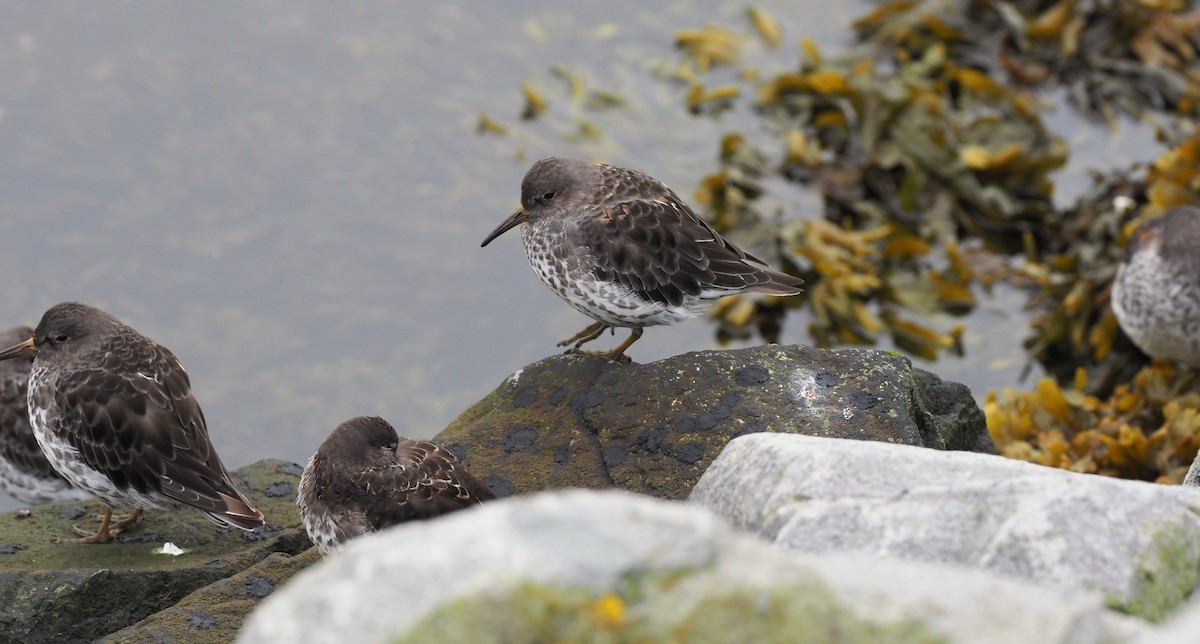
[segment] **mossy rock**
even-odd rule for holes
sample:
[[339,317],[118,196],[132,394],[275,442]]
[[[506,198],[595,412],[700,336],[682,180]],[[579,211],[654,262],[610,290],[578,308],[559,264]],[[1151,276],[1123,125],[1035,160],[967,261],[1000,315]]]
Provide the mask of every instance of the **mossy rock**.
[[[301,527],[295,503],[295,492],[301,470],[297,464],[266,459],[237,471],[233,478],[267,519],[267,524],[252,532],[216,526],[200,513],[188,508],[147,511],[144,522],[108,544],[56,544],[55,538],[71,536],[71,524],[93,527],[93,516],[103,511],[101,502],[70,502],[13,511],[0,517],[0,567],[0,641],[57,642],[91,640],[114,632],[173,605],[195,590],[245,570],[275,553],[298,554],[311,546]],[[154,553],[169,541],[185,551],[179,556]]]
[[309,566],[321,560],[316,548],[310,548],[301,554],[294,557],[281,552],[274,553],[248,569],[195,591],[173,606],[152,615],[134,625],[104,638],[103,642],[133,644],[186,641],[192,644],[232,642],[247,616],[261,600],[269,596],[294,575]]
[[524,367],[451,423],[436,439],[466,460],[470,469],[500,496],[569,487],[618,488],[668,499],[684,499],[709,464],[733,437],[756,432],[781,432],[906,444],[933,448],[993,452],[984,417],[967,388],[914,368],[908,359],[895,353],[861,349],[827,351],[799,345],[767,345],[742,350],[693,352],[646,364],[619,363],[596,356],[560,355]]

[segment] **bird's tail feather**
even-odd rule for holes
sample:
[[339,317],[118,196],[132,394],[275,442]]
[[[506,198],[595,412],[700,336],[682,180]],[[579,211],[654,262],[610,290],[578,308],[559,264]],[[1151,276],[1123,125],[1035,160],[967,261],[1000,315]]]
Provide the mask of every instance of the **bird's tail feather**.
[[761,274],[768,279],[763,282],[749,286],[746,290],[772,295],[781,296],[797,295],[804,290],[799,287],[805,281],[798,277],[774,271],[764,270]]
[[264,515],[252,506],[243,498],[235,497],[220,493],[221,500],[225,502],[226,508],[223,512],[206,512],[210,519],[220,525],[227,525],[246,530],[252,530],[264,524],[265,520]]

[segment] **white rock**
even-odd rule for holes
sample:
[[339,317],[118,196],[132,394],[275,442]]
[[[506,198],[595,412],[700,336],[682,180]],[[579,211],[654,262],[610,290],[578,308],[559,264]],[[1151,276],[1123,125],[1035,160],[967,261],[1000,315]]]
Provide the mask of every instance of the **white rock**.
[[[587,628],[615,628],[613,641],[680,639],[743,641],[763,636],[762,626],[778,622],[787,628],[767,634],[777,640],[793,640],[799,629],[823,634],[903,641],[914,634],[970,643],[1047,642],[1125,642],[1145,631],[1141,623],[1109,611],[1096,593],[1066,593],[980,572],[933,564],[918,564],[847,555],[817,556],[788,552],[732,530],[711,513],[689,504],[663,501],[627,493],[574,490],[500,501],[426,522],[410,523],[352,542],[343,554],[327,559],[277,591],[251,615],[238,639],[242,642],[363,642],[431,638],[441,641],[521,641],[555,632],[550,619],[530,631],[520,617],[539,614],[551,601],[530,612],[519,610],[521,604],[505,603],[537,584],[536,598],[555,593],[601,598],[608,592],[620,597],[615,623]],[[722,601],[732,596],[736,619],[721,621]],[[563,620],[590,614],[586,604],[559,615]]]
[[812,553],[861,553],[896,559],[957,564],[1030,580],[1041,585],[1100,591],[1113,604],[1142,617],[1160,619],[1195,587],[1200,559],[1200,491],[1075,473],[982,454],[942,451],[882,443],[763,433],[733,439],[700,479],[689,500],[728,518],[736,526],[792,549]]

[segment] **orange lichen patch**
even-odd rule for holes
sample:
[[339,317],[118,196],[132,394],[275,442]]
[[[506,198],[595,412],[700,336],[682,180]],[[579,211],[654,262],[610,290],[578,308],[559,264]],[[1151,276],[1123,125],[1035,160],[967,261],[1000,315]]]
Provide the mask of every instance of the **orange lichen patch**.
[[609,629],[621,626],[625,619],[625,604],[621,597],[612,593],[606,593],[584,608],[591,618],[593,625],[598,629]]
[[1033,392],[1016,392],[1006,388],[1000,396],[990,390],[985,407],[989,431],[1002,456],[1080,472],[1170,483],[1179,483],[1200,447],[1200,394],[1191,378],[1182,377],[1169,367],[1154,365],[1143,368],[1130,383],[1118,386],[1108,398],[1102,399],[1082,393],[1087,379],[1078,371],[1074,388],[1063,391],[1050,379],[1038,381]]

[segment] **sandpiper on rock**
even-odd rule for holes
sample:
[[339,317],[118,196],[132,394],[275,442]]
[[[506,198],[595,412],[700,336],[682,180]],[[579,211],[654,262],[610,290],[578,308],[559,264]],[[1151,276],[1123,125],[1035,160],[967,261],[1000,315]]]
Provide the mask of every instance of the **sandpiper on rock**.
[[1112,308],[1121,328],[1137,347],[1154,359],[1180,362],[1193,367],[1200,366],[1200,209],[1189,205],[1170,208],[1163,216],[1143,224],[1135,231],[1127,249],[1125,259],[1118,268],[1112,289]]
[[[512,228],[523,223],[522,240],[531,265],[543,282],[573,307],[597,321],[558,346],[575,345],[567,352],[596,354],[619,360],[628,360],[624,353],[648,326],[673,324],[701,314],[711,300],[749,290],[783,297],[801,293],[802,279],[759,266],[764,263],[724,239],[663,183],[640,172],[573,158],[551,157],[536,162],[522,179],[521,206],[483,240],[481,247]],[[579,348],[613,326],[631,328],[631,336],[610,352],[583,352]]]
[[[264,524],[263,516],[236,487],[210,443],[203,414],[191,391],[189,378],[174,354],[102,310],[69,301],[49,308],[30,338],[0,353],[0,360],[34,356],[28,395],[28,412],[38,442],[51,465],[74,486],[99,498],[108,505],[96,533],[75,529],[83,538],[70,541],[88,543],[108,543],[126,527],[140,522],[143,509],[167,507],[173,501],[199,509],[215,523],[249,530]],[[112,521],[112,507],[131,507],[136,510],[127,517]]]
[[489,488],[473,476],[453,454],[433,443],[400,437],[390,424],[378,417],[357,417],[340,424],[311,457],[301,477],[297,500],[306,531],[323,557],[339,552],[347,540],[406,521],[431,518],[496,498]]

